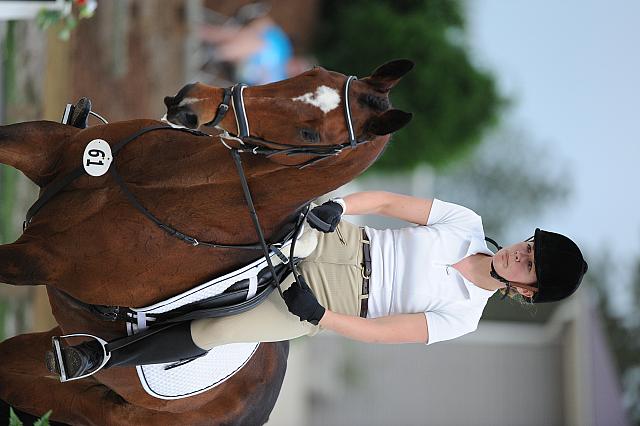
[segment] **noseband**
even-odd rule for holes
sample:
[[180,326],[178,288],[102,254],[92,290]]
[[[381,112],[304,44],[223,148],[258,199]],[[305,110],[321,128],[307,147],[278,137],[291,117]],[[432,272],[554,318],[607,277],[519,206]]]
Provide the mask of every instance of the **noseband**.
[[270,157],[277,154],[291,155],[313,155],[312,159],[296,165],[299,168],[304,168],[328,157],[339,154],[346,148],[354,148],[367,142],[357,140],[352,121],[349,97],[349,89],[352,81],[358,79],[354,76],[348,76],[343,89],[344,99],[344,113],[348,136],[348,143],[320,146],[299,146],[264,140],[251,136],[244,103],[243,91],[248,85],[241,83],[225,89],[222,103],[218,107],[215,117],[204,126],[217,126],[232,107],[237,125],[237,133],[230,136],[241,143],[241,148],[232,148],[222,140],[223,144],[230,149],[242,153],[248,153]]

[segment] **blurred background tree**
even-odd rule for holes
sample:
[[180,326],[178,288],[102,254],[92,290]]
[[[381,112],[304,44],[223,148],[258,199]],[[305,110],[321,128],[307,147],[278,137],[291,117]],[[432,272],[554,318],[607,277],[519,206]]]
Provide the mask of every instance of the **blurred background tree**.
[[452,164],[437,174],[435,183],[436,195],[444,199],[464,205],[472,209],[482,216],[485,233],[503,242],[514,238],[523,240],[533,235],[534,229],[522,229],[523,224],[541,216],[552,208],[556,209],[569,201],[573,184],[571,176],[565,168],[553,167],[551,163],[542,160],[552,154],[544,151],[528,132],[522,129],[504,126],[491,134],[465,158]]
[[373,168],[380,171],[412,169],[420,163],[426,163],[439,168],[463,156],[479,143],[486,131],[497,123],[500,110],[507,102],[498,92],[494,75],[473,63],[469,50],[464,44],[465,26],[463,8],[459,2],[448,0],[358,0],[347,2],[328,0],[323,2],[315,52],[321,64],[326,67],[361,76],[367,75],[381,62],[381,58],[390,59],[403,57],[416,61],[416,68],[393,90],[393,102],[399,108],[414,113],[414,119],[408,127],[397,133],[383,156],[375,164]]

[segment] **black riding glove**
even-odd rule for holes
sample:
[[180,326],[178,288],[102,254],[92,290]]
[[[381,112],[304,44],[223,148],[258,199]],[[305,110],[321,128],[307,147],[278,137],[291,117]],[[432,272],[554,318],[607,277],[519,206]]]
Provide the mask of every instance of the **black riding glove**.
[[307,220],[312,228],[313,228],[326,233],[330,232],[334,232],[341,219],[343,212],[343,207],[338,203],[334,201],[328,201],[320,206],[314,207],[309,213]]
[[321,306],[302,276],[299,275],[300,283],[294,282],[288,289],[283,292],[283,297],[289,311],[300,318],[300,321],[308,321],[316,326],[322,318],[325,312],[325,308]]

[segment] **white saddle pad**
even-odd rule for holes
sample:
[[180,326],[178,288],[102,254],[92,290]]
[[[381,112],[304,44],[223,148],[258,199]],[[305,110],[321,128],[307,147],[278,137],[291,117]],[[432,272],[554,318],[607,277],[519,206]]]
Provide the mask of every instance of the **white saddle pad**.
[[259,343],[239,343],[215,347],[204,356],[174,368],[166,370],[171,364],[160,364],[136,366],[141,383],[147,393],[159,399],[178,399],[199,394],[213,388],[222,383],[239,371],[251,358],[259,346]]
[[[239,371],[251,358],[258,348],[259,343],[237,343],[215,347],[205,355],[185,364],[168,369],[174,363],[147,365],[136,367],[142,386],[149,395],[162,399],[177,399],[199,394],[219,385]],[[145,314],[166,312],[190,303],[220,294],[236,282],[245,279],[250,279],[250,293],[252,285],[257,285],[257,273],[267,265],[266,259],[262,258],[238,270],[209,281],[174,297],[147,307],[132,308],[137,324],[127,323],[127,330],[130,335],[146,328],[152,322]],[[302,234],[296,243],[295,252],[296,257],[306,257],[315,249],[317,242],[317,234],[311,230]],[[290,241],[283,245],[281,251],[288,257]],[[276,255],[270,256],[274,265],[282,263]]]

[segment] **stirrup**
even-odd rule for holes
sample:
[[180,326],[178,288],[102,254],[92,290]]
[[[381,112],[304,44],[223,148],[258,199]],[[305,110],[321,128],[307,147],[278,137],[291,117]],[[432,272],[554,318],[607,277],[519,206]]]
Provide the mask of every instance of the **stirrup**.
[[[107,343],[105,340],[93,335],[81,333],[75,333],[77,334],[72,334],[60,336],[52,336],[52,349],[55,364],[60,376],[60,381],[63,382],[71,381],[88,377],[100,370],[105,366],[111,357],[111,353],[107,351],[106,347]],[[73,338],[71,337],[89,337],[95,339],[100,343],[103,353],[103,362],[97,367],[83,375],[71,378],[67,376],[64,366],[64,362],[62,352],[61,339]]]

